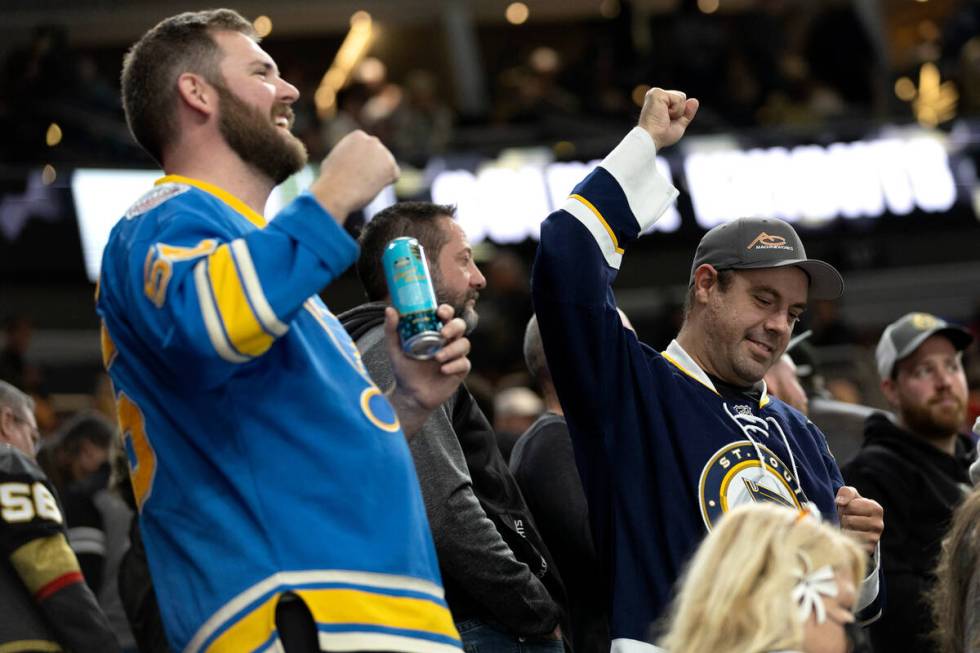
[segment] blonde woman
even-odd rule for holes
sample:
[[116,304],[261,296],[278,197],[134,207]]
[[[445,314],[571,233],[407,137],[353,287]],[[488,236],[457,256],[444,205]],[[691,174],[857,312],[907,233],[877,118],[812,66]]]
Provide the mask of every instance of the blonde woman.
[[702,543],[690,564],[672,608],[669,629],[659,645],[671,653],[767,653],[787,650],[805,653],[846,653],[849,649],[849,631],[855,628],[853,610],[859,584],[864,577],[867,556],[858,544],[837,530],[804,513],[772,504],[754,504],[733,509]]
[[935,637],[941,653],[980,653],[980,485],[955,511],[950,529],[944,542],[936,574],[937,580],[931,597],[932,609],[936,626]]

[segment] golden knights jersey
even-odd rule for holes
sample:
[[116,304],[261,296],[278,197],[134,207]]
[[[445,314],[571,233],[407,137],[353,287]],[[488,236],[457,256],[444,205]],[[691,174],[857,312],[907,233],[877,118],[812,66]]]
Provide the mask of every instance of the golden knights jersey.
[[67,541],[62,511],[56,498],[53,487],[36,462],[8,444],[0,442],[0,577],[0,651],[7,653],[43,651],[68,651],[114,653],[120,650],[107,619],[84,581],[78,562]]
[[[822,433],[803,415],[761,390],[760,397],[735,399],[720,394],[708,376],[676,341],[663,354],[653,350],[622,325],[611,288],[627,247],[662,214],[678,193],[656,170],[656,152],[650,135],[637,127],[574,190],[569,200],[543,223],[533,277],[533,297],[547,357],[574,444],[598,554],[609,577],[610,630],[613,653],[656,651],[647,640],[668,604],[679,576],[701,539],[732,506],[764,500],[797,509],[817,509],[824,519],[836,523],[835,493],[844,483]],[[862,586],[859,617],[875,618],[879,612],[877,567]]]
[[443,597],[437,562],[411,457],[394,410],[363,368],[354,344],[316,294],[355,260],[358,247],[309,194],[301,195],[269,223],[230,194],[200,181],[170,175],[136,203],[112,231],[104,255],[96,307],[103,321],[103,354],[117,394],[119,416],[154,584],[168,636],[175,651],[236,652],[277,650],[274,611],[279,595],[289,590],[304,599],[318,627],[321,646],[333,650],[458,651],[459,639]]

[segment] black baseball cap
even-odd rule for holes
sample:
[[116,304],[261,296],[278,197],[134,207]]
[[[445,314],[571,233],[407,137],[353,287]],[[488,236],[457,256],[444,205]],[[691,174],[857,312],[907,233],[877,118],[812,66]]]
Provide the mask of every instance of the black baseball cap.
[[964,350],[973,340],[972,334],[962,327],[949,323],[934,315],[921,312],[913,312],[905,315],[887,326],[882,334],[876,349],[876,362],[880,378],[886,379],[891,377],[896,363],[912,354],[924,341],[934,335],[940,334],[949,339],[958,352]]
[[801,268],[809,278],[809,297],[813,299],[837,299],[843,294],[844,282],[839,272],[831,265],[823,261],[807,258],[802,242],[793,227],[786,222],[775,218],[741,218],[715,227],[706,233],[699,243],[692,266],[690,279],[693,283],[694,271],[703,264],[709,264],[718,270],[733,269],[757,269],[793,266]]

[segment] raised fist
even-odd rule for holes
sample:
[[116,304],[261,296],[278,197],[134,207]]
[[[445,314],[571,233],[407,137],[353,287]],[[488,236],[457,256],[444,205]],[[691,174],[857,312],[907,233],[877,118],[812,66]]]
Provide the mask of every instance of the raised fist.
[[688,99],[685,93],[678,91],[670,91],[654,87],[646,93],[638,124],[651,135],[658,150],[675,143],[682,137],[687,127],[693,119],[699,107],[698,99]]
[[319,176],[310,187],[310,191],[339,224],[343,224],[349,214],[363,207],[378,195],[384,187],[394,182],[399,177],[399,168],[392,154],[377,138],[356,129],[336,144],[322,163]]

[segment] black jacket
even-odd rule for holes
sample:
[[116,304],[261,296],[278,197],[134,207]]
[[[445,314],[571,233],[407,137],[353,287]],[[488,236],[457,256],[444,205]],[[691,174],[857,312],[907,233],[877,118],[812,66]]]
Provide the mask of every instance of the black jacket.
[[566,587],[570,629],[569,635],[576,653],[609,653],[610,645],[606,600],[608,585],[601,571],[590,528],[586,498],[576,465],[571,437],[564,417],[549,412],[541,416],[518,440],[513,450],[509,465],[536,520],[541,533],[562,572]]
[[[517,485],[498,447],[493,429],[464,384],[435,412],[409,444],[417,471],[439,561],[448,606],[457,622],[475,618],[495,625],[516,638],[548,636],[558,622],[565,593],[560,578]],[[374,381],[383,388],[391,384],[391,371],[381,332],[384,303],[368,303],[338,316],[361,351],[362,359]]]
[[62,511],[52,485],[38,465],[18,450],[5,443],[0,445],[0,486],[4,488],[2,510],[0,514],[0,651],[45,651],[65,649],[77,653],[114,653],[121,650],[108,621],[99,606],[94,595],[78,574],[77,561],[68,544]]
[[974,456],[974,444],[970,437],[961,435],[957,437],[955,456],[950,456],[922,438],[901,428],[884,415],[876,412],[866,420],[864,443],[855,458],[841,469],[844,479],[864,496],[875,500],[883,506],[885,526],[881,541],[881,563],[887,583],[886,603],[882,617],[871,626],[872,644],[879,653],[898,651],[913,653],[936,650],[929,638],[933,625],[926,597],[934,582],[934,570],[953,511],[969,490],[968,467]]

